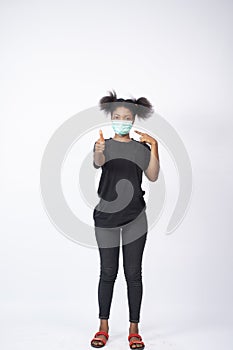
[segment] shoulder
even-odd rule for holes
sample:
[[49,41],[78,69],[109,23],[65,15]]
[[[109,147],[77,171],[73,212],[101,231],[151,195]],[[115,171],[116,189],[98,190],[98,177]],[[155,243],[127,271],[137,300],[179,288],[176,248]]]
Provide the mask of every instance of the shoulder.
[[144,147],[145,147],[150,150],[151,150],[151,147],[146,143],[142,143]]
[[149,150],[151,150],[151,148],[147,143],[138,141],[134,139],[132,140],[136,143],[138,144],[136,145],[141,145],[148,149]]
[[112,144],[111,139],[112,138],[108,138],[104,139],[105,143],[105,147],[107,148],[111,147],[111,142]]

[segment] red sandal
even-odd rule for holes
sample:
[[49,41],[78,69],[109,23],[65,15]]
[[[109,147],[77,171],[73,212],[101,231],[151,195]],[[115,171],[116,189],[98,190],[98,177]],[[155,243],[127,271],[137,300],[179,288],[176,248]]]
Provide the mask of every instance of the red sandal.
[[[107,333],[104,331],[98,331],[95,335],[93,339],[91,341],[91,346],[97,348],[99,348],[105,346],[106,343],[109,337],[108,333]],[[100,341],[104,344],[100,345],[97,345],[92,342],[96,340],[96,341]],[[107,339],[105,340],[104,338],[96,337],[99,335],[104,335]]]
[[[130,342],[129,345],[131,349],[142,349],[140,350],[144,349],[145,346],[142,340],[142,337],[137,333],[131,333],[130,335],[129,333],[128,340]],[[137,347],[132,347],[133,344],[139,344],[143,345],[139,347],[135,346]],[[133,337],[136,337],[140,339],[138,340],[132,340],[131,342],[130,340]]]

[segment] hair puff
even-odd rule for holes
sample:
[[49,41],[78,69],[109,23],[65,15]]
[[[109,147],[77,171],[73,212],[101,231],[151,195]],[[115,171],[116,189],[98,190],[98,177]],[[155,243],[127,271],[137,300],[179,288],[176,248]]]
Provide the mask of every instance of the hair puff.
[[114,89],[113,92],[109,91],[109,95],[105,96],[100,99],[99,104],[100,110],[102,110],[107,114],[112,114],[117,107],[122,106],[126,107],[126,108],[130,109],[134,117],[135,117],[136,114],[139,119],[146,119],[150,117],[153,113],[154,111],[152,104],[148,101],[148,99],[144,97],[141,97],[137,99],[129,99],[117,98],[117,95]]

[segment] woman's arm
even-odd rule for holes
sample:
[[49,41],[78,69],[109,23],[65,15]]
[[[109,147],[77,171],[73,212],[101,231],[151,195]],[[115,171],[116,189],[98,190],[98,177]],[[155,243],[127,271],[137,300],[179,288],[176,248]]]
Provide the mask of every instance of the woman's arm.
[[147,168],[144,172],[147,177],[150,181],[155,182],[158,178],[160,167],[159,157],[158,148],[158,143],[156,139],[146,133],[141,132],[137,130],[133,130],[137,133],[141,135],[140,140],[140,142],[145,142],[151,145],[151,151],[149,164]]
[[105,156],[103,152],[104,151],[95,151],[94,154],[94,162],[98,167],[99,165],[99,167],[104,165],[105,161]]
[[156,140],[153,142],[151,144],[151,153],[150,160],[149,164],[147,168],[144,172],[147,177],[150,181],[155,182],[158,178],[160,167],[159,157],[158,148],[158,144]]
[[103,166],[105,162],[105,157],[104,153],[105,147],[105,139],[104,139],[102,130],[100,128],[99,133],[100,137],[99,138],[95,143],[94,148],[94,153],[93,158],[94,164],[98,167]]

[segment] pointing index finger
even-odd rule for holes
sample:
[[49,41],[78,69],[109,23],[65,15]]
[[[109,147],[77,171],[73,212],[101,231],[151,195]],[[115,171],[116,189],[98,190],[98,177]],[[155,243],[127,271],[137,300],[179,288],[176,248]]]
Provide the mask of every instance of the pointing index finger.
[[134,130],[135,132],[141,135],[144,135],[144,133],[137,130]]

